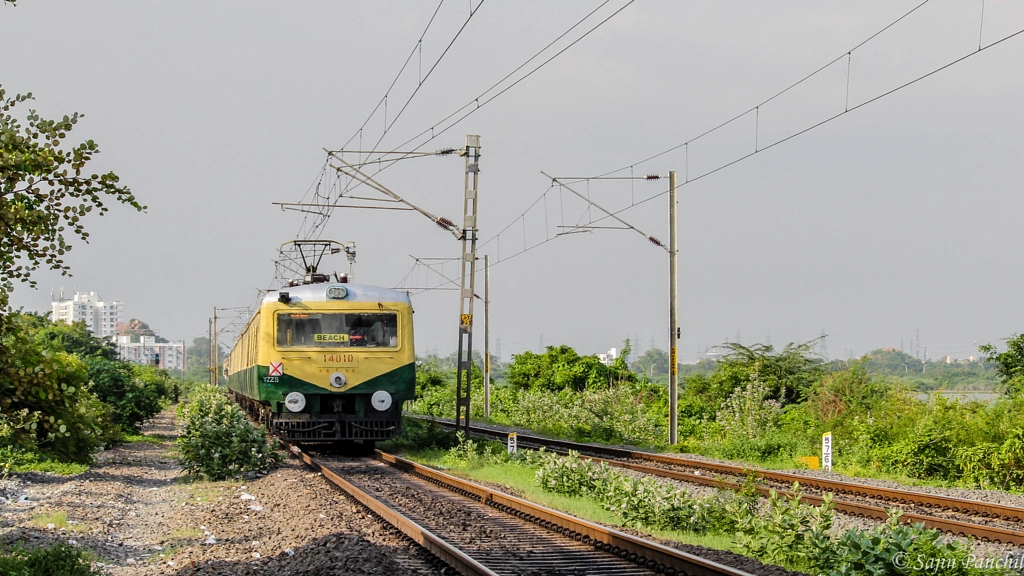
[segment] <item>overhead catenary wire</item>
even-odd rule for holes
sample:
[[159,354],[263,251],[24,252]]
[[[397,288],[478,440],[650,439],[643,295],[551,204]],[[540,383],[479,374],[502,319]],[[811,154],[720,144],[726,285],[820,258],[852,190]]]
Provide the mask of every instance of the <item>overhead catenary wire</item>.
[[[420,148],[460,123],[464,120],[520,83],[528,78],[612,19],[636,0],[631,0],[550,57],[521,77],[492,96],[485,98],[487,94],[496,89],[503,83],[531,62],[537,58],[570,32],[588,19],[611,0],[607,0],[581,19],[558,37],[536,53],[515,69],[500,80],[485,90],[479,95],[438,122],[402,143],[398,147],[405,147],[430,133],[431,137],[416,146],[416,150]],[[475,104],[475,106],[459,118],[438,131],[438,127]]]
[[633,166],[639,165],[673,152],[709,135],[748,115],[811,79],[860,48],[867,44],[930,2],[930,0],[924,0],[908,11],[886,25],[870,36],[805,76],[744,111],[682,143],[634,163],[600,175],[603,176],[619,172]]
[[[380,100],[361,125],[345,143],[342,148],[347,147],[356,137],[361,135],[362,131],[385,102],[387,97],[394,88],[400,78],[413,57],[418,52],[420,56],[420,66],[422,66],[422,43],[427,33],[437,16],[445,0],[440,0],[433,12],[427,24],[420,35],[413,49],[403,64]],[[418,80],[418,85],[422,85],[423,80],[421,71]]]
[[[1024,33],[1024,28],[1001,38],[979,50],[970,52],[911,80],[836,114],[804,128],[756,151],[739,157],[695,177],[680,185],[692,183],[730,167],[751,157],[766,151],[868,105],[902,90],[984,51],[1011,39]],[[619,214],[634,207],[664,196],[668,192],[662,192],[615,212],[615,214]],[[607,216],[594,220],[595,223],[607,218]]]
[[[577,181],[607,179],[626,179],[630,177],[612,175],[625,170],[633,170],[636,166],[665,155],[682,147],[685,152],[685,179],[679,186],[694,182],[730,167],[755,155],[766,151],[845,115],[904,89],[986,50],[1024,33],[1023,29],[1003,37],[975,51],[970,52],[911,80],[875,96],[852,107],[847,102],[843,111],[815,123],[787,136],[694,177],[689,177],[689,144],[747,114],[803,82],[876,37],[926,4],[929,0],[925,0],[836,59],[783,90],[773,95],[754,107],[683,143],[618,169],[589,177],[577,177],[564,179],[570,183]],[[630,205],[589,222],[591,226],[635,207],[664,196],[668,192],[662,192],[638,201],[631,198]],[[493,266],[527,252],[525,251],[492,261]],[[545,239],[532,246],[531,250],[561,236],[557,235],[551,238]],[[486,241],[482,245],[491,242],[505,229]],[[524,216],[543,196],[523,212]],[[512,224],[518,221],[522,215],[512,220]]]
[[[630,6],[636,0],[629,0],[611,14],[597,23],[567,45],[498,92],[488,97],[490,93],[502,86],[504,83],[545,53],[558,42],[589,19],[611,1],[606,0],[599,5],[540,50],[477,96],[436,123],[394,148],[403,148],[429,135],[414,147],[417,151],[466,119],[480,109],[509,91],[556,59]],[[328,210],[324,217],[315,222],[309,234],[318,233],[332,213]],[[390,164],[381,168],[372,174],[374,176],[390,166]]]
[[[418,93],[420,89],[447,54],[466,28],[469,22],[477,12],[485,0],[479,0],[475,8],[471,7],[469,15],[432,66],[425,76],[421,75],[413,91],[406,100],[399,111],[389,123],[386,116],[387,99],[412,58],[418,51],[422,55],[422,42],[445,0],[441,0],[406,60],[381,100],[357,131],[345,144],[342,148],[347,146],[358,134],[362,148],[362,133],[366,126],[382,105],[385,110],[384,128],[376,143],[370,148],[376,148],[401,116]],[[322,236],[322,229],[333,213],[334,207],[325,207],[319,216],[310,227],[306,228],[306,218],[300,230],[299,235],[305,229],[307,238]],[[333,193],[323,200],[328,203],[336,202]],[[351,181],[338,195],[344,194],[351,186]]]
[[468,16],[454,36],[450,41],[441,54],[428,71],[418,83],[399,111],[389,124],[385,119],[385,128],[378,140],[371,148],[373,149],[377,148],[390,130],[398,120],[418,93],[423,84],[431,75],[467,27],[469,23],[479,10],[485,0],[480,0],[475,8],[471,8]]

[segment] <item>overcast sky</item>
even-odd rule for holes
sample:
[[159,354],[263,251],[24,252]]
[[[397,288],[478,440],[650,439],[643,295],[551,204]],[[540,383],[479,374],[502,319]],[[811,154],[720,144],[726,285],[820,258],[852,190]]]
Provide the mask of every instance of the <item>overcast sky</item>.
[[[42,115],[86,114],[72,136],[100,143],[96,167],[115,171],[149,209],[142,215],[121,206],[88,221],[90,244],[77,241],[68,259],[74,278],[39,272],[39,290],[17,285],[13,305],[48,311],[51,291],[95,290],[174,341],[205,335],[213,307],[248,306],[272,280],[277,246],[299,234],[303,214],[282,211],[271,202],[298,202],[320,179],[327,149],[344,147],[381,99],[437,7],[437,2],[87,2],[22,0],[17,7],[0,7],[0,81],[9,93],[32,91]],[[1020,218],[1024,211],[1024,34],[771,149],[682,187],[679,201],[681,360],[725,339],[780,344],[826,334],[832,358],[888,346],[909,348],[917,329],[930,357],[964,357],[1023,328]],[[633,174],[703,174],[950,62],[1004,37],[1024,28],[1024,4],[994,0],[981,1],[933,0],[837,64],[726,128],[645,164],[637,162],[690,139],[755,105],[848,51],[917,5],[920,0],[846,2],[670,1],[638,0],[545,67],[424,147],[463,147],[466,133],[482,136],[479,237],[486,239],[514,224],[480,251],[504,259],[579,222],[587,223],[586,205],[539,174],[586,177],[633,165]],[[562,342],[594,354],[638,336],[641,348],[668,346],[668,254],[632,231],[600,230],[560,237],[492,267],[492,343],[504,356]],[[388,96],[388,132],[380,147],[395,147],[437,123],[487,89],[601,3],[486,0],[396,122],[394,116],[467,19],[470,1],[444,1],[417,54]],[[438,284],[409,257],[457,257],[460,247],[453,237],[415,213],[338,209],[322,237],[358,243],[357,281],[412,288]],[[407,160],[380,174],[381,183],[432,212],[461,221],[464,166],[458,157]],[[458,302],[455,291],[414,294],[418,351],[448,353],[456,347]],[[667,189],[667,182],[611,180],[573,186],[615,211]],[[667,241],[667,201],[664,195],[620,214],[646,233]],[[614,0],[555,46],[559,49],[626,3]],[[386,122],[381,109],[363,129],[363,147],[376,143]]]

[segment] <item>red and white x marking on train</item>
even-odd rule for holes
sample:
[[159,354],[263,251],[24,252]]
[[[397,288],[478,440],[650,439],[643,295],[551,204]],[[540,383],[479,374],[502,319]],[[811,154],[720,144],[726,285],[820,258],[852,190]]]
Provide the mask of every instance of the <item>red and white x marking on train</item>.
[[271,362],[269,366],[269,376],[283,376],[283,362]]

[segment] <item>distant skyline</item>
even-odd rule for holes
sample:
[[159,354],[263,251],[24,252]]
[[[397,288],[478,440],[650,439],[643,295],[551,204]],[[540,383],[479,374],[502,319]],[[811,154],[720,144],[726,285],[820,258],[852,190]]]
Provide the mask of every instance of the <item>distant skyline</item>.
[[[85,4],[66,1],[0,6],[0,32],[10,46],[27,47],[0,63],[0,82],[8,93],[31,92],[43,117],[84,112],[69,141],[93,139],[101,146],[94,170],[115,170],[149,211],[113,207],[106,217],[87,216],[90,244],[77,241],[67,259],[75,277],[38,272],[39,290],[16,284],[12,305],[47,312],[51,287],[91,291],[125,302],[125,317],[142,319],[172,342],[204,335],[213,307],[248,306],[273,278],[276,248],[302,231],[303,215],[272,204],[298,201],[327,183],[323,148],[370,146],[392,124],[380,147],[397,147],[467,104],[601,4],[485,1],[427,79],[420,83],[468,17],[468,4],[444,2],[419,51],[415,48],[437,3],[145,3],[99,0]],[[582,353],[604,352],[632,334],[668,347],[667,254],[632,231],[602,229],[550,238],[601,215],[539,173],[558,176],[667,174],[700,175],[898,86],[1024,26],[1024,4],[987,0],[982,28],[979,4],[933,0],[846,58],[846,52],[920,3],[915,1],[825,4],[804,0],[773,3],[648,0],[634,3],[538,71],[426,146],[426,150],[463,146],[465,134],[481,135],[480,233],[481,248],[494,261],[531,248],[492,267],[492,338],[500,334],[503,357],[546,344],[570,344]],[[919,331],[931,357],[965,357],[1024,329],[1024,314],[1016,303],[1024,289],[1024,271],[1013,258],[1024,251],[1018,216],[1024,212],[1024,139],[1023,34],[893,94],[679,189],[681,359],[740,334],[743,341],[804,342],[827,332],[830,356],[898,345]],[[459,244],[417,213],[337,209],[322,237],[358,243],[357,281],[408,289],[438,282],[408,257],[458,257]],[[463,160],[444,157],[407,160],[380,174],[380,182],[435,214],[461,219]],[[575,186],[647,234],[667,238],[666,200],[640,201],[665,190],[665,181],[597,180]],[[449,353],[456,347],[458,302],[455,291],[414,292],[418,350]],[[693,138],[765,100],[837,57],[827,70],[717,132],[648,162],[642,160]],[[556,51],[627,2],[610,3],[554,46]],[[382,107],[364,124],[411,53],[412,59]],[[483,350],[480,325],[473,348]]]
[[[947,353],[937,356],[929,350],[927,341],[920,341],[920,351],[916,347],[915,337],[911,337],[894,344],[881,345],[859,350],[851,346],[845,346],[840,349],[830,348],[829,344],[835,341],[843,341],[826,334],[825,352],[819,344],[815,349],[826,358],[831,360],[853,358],[858,358],[871,351],[886,348],[892,348],[923,360],[938,360],[948,356],[959,359],[965,359],[971,356],[979,357],[978,346],[986,342],[978,342],[956,348],[963,351],[962,355]],[[701,359],[709,351],[715,347],[734,342],[746,345],[762,344],[773,345],[778,351],[790,343],[798,344],[818,339],[823,335],[821,333],[811,338],[782,342],[772,339],[768,332],[764,338],[745,341],[742,336],[742,331],[738,330],[733,336],[724,336],[720,341],[701,343],[690,350],[680,349],[679,356],[681,362],[688,363]],[[646,336],[634,334],[624,337],[616,343],[597,350],[577,350],[581,353],[588,354],[606,353],[611,347],[621,354],[624,343],[628,339],[633,350],[639,350],[640,354],[652,348],[667,350],[667,345],[658,342],[657,336],[652,333]],[[492,355],[500,356],[504,362],[510,360],[511,355],[525,351],[540,352],[542,346],[556,346],[563,343],[544,343],[543,334],[539,335],[539,344],[533,349],[518,350],[507,355],[501,355],[500,345],[500,334],[496,334],[492,347]],[[417,350],[420,355],[438,354],[443,356],[454,351],[444,352],[437,344]],[[70,300],[78,290],[73,284],[71,291],[63,291],[66,300]],[[53,301],[59,301],[63,287],[53,290]],[[234,318],[229,310],[223,318],[226,324]],[[482,353],[482,343],[478,343],[476,349]],[[164,336],[157,327],[154,333]],[[137,318],[129,315],[126,319]],[[49,309],[38,311],[46,313]],[[198,337],[206,337],[205,333]],[[138,320],[146,321],[145,317]]]

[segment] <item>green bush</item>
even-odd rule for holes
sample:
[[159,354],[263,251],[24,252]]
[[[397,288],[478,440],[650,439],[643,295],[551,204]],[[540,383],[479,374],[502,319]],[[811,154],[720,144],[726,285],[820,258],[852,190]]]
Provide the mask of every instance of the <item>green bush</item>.
[[900,470],[909,477],[923,479],[927,478],[948,479],[953,476],[956,465],[953,456],[954,447],[950,433],[926,425],[878,452],[882,460],[892,469]]
[[0,433],[0,444],[26,451],[38,451],[46,455],[70,462],[90,462],[95,450],[118,439],[119,434],[108,407],[97,399],[88,389],[88,376],[85,364],[75,356],[64,352],[49,352],[34,347],[26,340],[15,335],[8,342],[14,344],[14,354],[0,360],[0,413],[5,414],[5,432]]
[[63,543],[53,545],[42,547],[29,551],[17,549],[12,553],[5,555],[0,554],[0,574],[7,576],[98,576],[100,572],[92,570],[86,551]]
[[754,506],[730,508],[736,527],[736,548],[742,554],[756,558],[767,563],[805,569],[816,567],[822,556],[830,556],[832,544],[828,533],[832,526],[834,518],[834,505],[830,494],[826,494],[823,504],[819,507],[802,504],[799,483],[793,483],[794,498],[781,497],[775,490],[771,490],[766,505],[756,512]]
[[[730,352],[709,375],[698,373],[684,378],[679,401],[679,441],[676,450],[776,467],[801,466],[795,458],[819,454],[822,433],[832,432],[834,468],[840,473],[1024,491],[1024,393],[988,403],[954,400],[936,394],[923,401],[918,394],[887,371],[880,376],[870,371],[874,356],[848,362],[846,367],[835,362],[824,364],[814,358],[808,343],[777,351],[767,346],[728,345]],[[576,440],[664,448],[667,440],[668,390],[643,379],[613,378],[611,386],[583,374],[590,361],[561,345],[541,354],[519,354],[507,372],[511,385],[492,387],[491,421]],[[433,365],[417,372],[417,399],[411,407],[414,412],[454,417],[455,387],[453,375]],[[1000,356],[1004,378],[1022,378],[1016,351]],[[473,419],[482,417],[482,388],[479,370],[473,370]],[[1011,345],[1024,344],[1024,337],[1015,337]]]
[[566,390],[555,393],[538,390],[520,390],[510,387],[493,388],[492,393],[492,419],[506,425],[526,427],[545,433],[569,438],[580,441],[594,441],[645,446],[664,446],[667,439],[667,395],[663,389],[649,383],[635,382],[618,385],[608,389],[578,392]]
[[1015,427],[1001,445],[994,443],[983,443],[973,446],[960,447],[955,450],[955,459],[962,478],[967,483],[982,487],[1009,490],[1019,489],[1024,483],[1024,430]]
[[975,568],[970,547],[955,541],[944,541],[941,532],[920,525],[908,526],[899,524],[899,511],[891,511],[888,523],[870,530],[851,529],[836,536],[832,531],[835,513],[831,495],[826,495],[822,507],[803,504],[799,484],[794,484],[795,498],[786,498],[771,490],[768,501],[758,501],[756,488],[751,477],[739,492],[721,491],[712,497],[694,498],[675,484],[648,476],[633,476],[608,466],[579,458],[572,452],[569,457],[541,452],[536,478],[543,490],[567,495],[592,498],[619,517],[626,526],[651,529],[664,529],[734,536],[733,546],[736,551],[768,563],[823,576],[922,576],[926,574],[945,576],[991,576],[1009,574],[1006,570]]
[[899,522],[900,511],[890,511],[890,518],[885,524],[868,531],[853,529],[846,531],[831,544],[832,553],[819,555],[814,567],[827,576],[860,576],[866,574],[881,576],[958,576],[1005,575],[1014,574],[1009,570],[977,567],[978,559],[972,555],[970,547],[957,541],[945,541],[939,531],[925,528],[923,524],[906,525]]
[[675,484],[648,476],[639,477],[624,473],[603,463],[596,464],[589,460],[580,459],[576,453],[571,452],[569,457],[548,453],[541,453],[536,477],[538,484],[545,490],[570,496],[582,496],[594,499],[620,518],[629,527],[677,530],[698,533],[721,533],[730,530],[732,524],[726,511],[731,507],[748,506],[750,495],[723,491],[711,497],[695,498]]
[[112,407],[115,420],[126,432],[138,433],[140,424],[162,411],[160,399],[168,393],[165,385],[139,380],[136,375],[143,370],[127,363],[111,361],[99,356],[93,356],[85,360],[88,370],[92,390],[98,398]]
[[182,466],[190,474],[213,480],[221,480],[252,471],[265,471],[276,466],[282,457],[268,442],[265,429],[261,426],[257,428],[248,420],[240,408],[230,401],[222,389],[211,385],[204,385],[195,388],[188,398],[188,402],[179,406],[179,415],[182,421],[182,431],[176,442],[179,449]]

